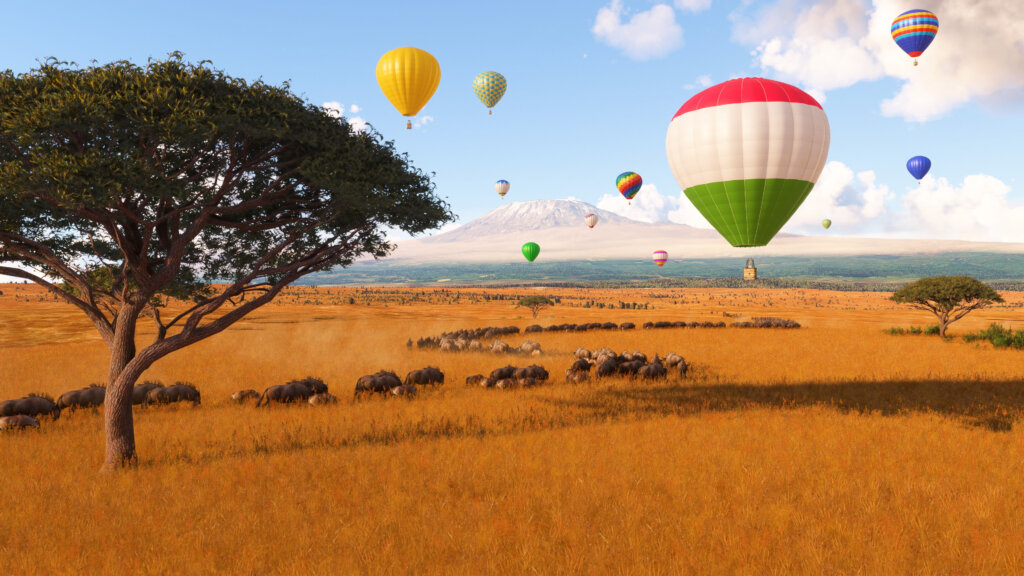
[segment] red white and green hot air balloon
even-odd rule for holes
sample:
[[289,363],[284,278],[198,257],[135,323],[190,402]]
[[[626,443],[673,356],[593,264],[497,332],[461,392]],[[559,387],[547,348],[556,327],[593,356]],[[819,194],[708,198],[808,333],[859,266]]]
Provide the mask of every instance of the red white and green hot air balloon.
[[790,218],[811,191],[825,164],[830,140],[829,124],[823,109],[815,99],[798,88],[781,82],[759,78],[743,78],[728,81],[709,88],[690,98],[675,114],[667,131],[666,150],[670,167],[679,185],[687,197],[714,228],[735,247],[765,246]]
[[593,228],[598,223],[599,217],[594,213],[590,213],[585,216],[585,221],[589,228]]
[[653,252],[652,259],[661,268],[668,259],[668,255],[666,251],[662,250],[657,250]]

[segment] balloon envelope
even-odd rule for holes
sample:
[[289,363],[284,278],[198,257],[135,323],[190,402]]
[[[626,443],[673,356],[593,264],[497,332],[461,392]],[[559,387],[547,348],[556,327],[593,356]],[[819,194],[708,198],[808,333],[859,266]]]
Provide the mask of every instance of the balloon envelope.
[[924,156],[916,156],[909,159],[907,163],[907,168],[910,173],[915,179],[920,180],[929,172],[931,165],[930,159]]
[[765,246],[789,219],[811,191],[825,164],[830,136],[828,120],[819,103],[802,90],[784,83],[760,78],[742,78],[728,81],[709,88],[692,97],[677,111],[670,124],[666,138],[666,151],[670,167],[680,187],[687,197],[715,229],[734,247]]
[[891,34],[897,45],[911,57],[915,58],[919,56],[926,50],[937,34],[939,22],[935,14],[927,10],[915,9],[900,14],[893,22],[891,26]]
[[585,221],[589,228],[593,228],[599,220],[598,216],[594,213],[590,213],[585,216]]
[[491,108],[498,103],[506,91],[507,85],[506,79],[502,74],[492,71],[488,71],[477,75],[474,79],[473,84],[473,88],[476,95],[487,108]]
[[411,47],[403,47],[389,51],[379,59],[376,69],[376,77],[382,91],[395,108],[404,116],[414,116],[421,110],[433,95],[440,81],[440,67],[436,59],[425,51]]
[[822,220],[822,225],[826,230],[830,228],[832,222],[831,220],[826,218]]
[[507,194],[510,188],[510,183],[506,180],[498,180],[495,184],[495,189],[498,194],[503,197]]
[[533,242],[527,242],[522,247],[522,252],[524,256],[529,262],[533,262],[538,256],[540,251],[539,245]]
[[616,187],[625,198],[629,200],[636,196],[642,185],[642,179],[640,175],[634,172],[622,172],[616,179]]
[[668,255],[666,251],[661,250],[653,251],[653,260],[660,268],[668,259]]

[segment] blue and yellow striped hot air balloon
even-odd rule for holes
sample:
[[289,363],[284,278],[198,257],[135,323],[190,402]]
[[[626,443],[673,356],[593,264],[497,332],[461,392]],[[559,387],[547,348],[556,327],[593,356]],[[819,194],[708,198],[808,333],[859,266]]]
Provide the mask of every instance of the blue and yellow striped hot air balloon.
[[891,28],[891,34],[898,46],[914,59],[914,66],[918,64],[916,58],[926,50],[936,36],[939,23],[935,14],[927,10],[915,9],[900,14],[893,22]]
[[505,93],[507,86],[506,78],[502,74],[492,71],[489,71],[478,74],[474,79],[473,84],[474,92],[484,105],[489,109],[496,105]]

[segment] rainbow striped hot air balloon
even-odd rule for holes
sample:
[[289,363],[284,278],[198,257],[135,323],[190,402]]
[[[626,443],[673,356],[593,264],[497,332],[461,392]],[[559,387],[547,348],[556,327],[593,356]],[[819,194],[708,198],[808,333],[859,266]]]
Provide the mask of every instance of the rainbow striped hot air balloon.
[[668,255],[666,251],[661,250],[657,250],[653,252],[653,260],[657,265],[661,268],[668,259]]
[[590,213],[585,216],[585,221],[589,228],[593,228],[597,223],[599,219],[597,215],[593,213]]
[[540,248],[538,244],[533,242],[528,242],[523,245],[521,249],[524,256],[529,262],[533,262],[538,256],[540,252]]
[[891,34],[898,46],[914,59],[914,66],[918,65],[917,59],[928,47],[934,39],[937,33],[939,24],[935,14],[927,10],[915,9],[900,14],[893,22],[891,26]]
[[488,114],[492,113],[491,108],[496,105],[505,93],[507,86],[507,82],[504,76],[498,72],[488,71],[477,75],[474,79],[473,84],[474,93],[488,109]]
[[495,191],[500,195],[498,196],[504,197],[508,192],[510,188],[510,184],[507,180],[501,179],[503,180],[498,180],[495,184]]
[[616,187],[625,198],[629,201],[636,196],[642,185],[642,179],[640,175],[634,172],[622,172],[616,179]]
[[790,218],[810,192],[826,161],[830,135],[827,117],[818,102],[798,88],[781,82],[758,78],[743,78],[728,81],[709,88],[690,98],[676,113],[669,126],[666,139],[666,151],[671,170],[687,197],[715,229],[735,247],[765,246]]

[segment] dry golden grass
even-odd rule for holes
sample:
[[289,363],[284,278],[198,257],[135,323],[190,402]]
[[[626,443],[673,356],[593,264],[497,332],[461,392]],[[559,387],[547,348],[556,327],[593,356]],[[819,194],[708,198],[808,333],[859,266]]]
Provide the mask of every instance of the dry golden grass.
[[[406,290],[384,296],[351,289],[299,289],[221,335],[158,362],[144,378],[194,381],[203,392],[204,406],[137,410],[135,422],[142,466],[110,477],[97,474],[103,447],[100,413],[72,413],[33,432],[0,435],[0,565],[5,573],[176,574],[451,574],[456,573],[635,574],[711,573],[716,574],[1007,574],[1024,572],[1024,481],[1018,471],[1024,448],[1024,389],[1024,353],[926,336],[889,336],[882,329],[930,322],[928,315],[896,308],[878,294],[751,290],[543,291],[561,296],[564,304],[542,313],[537,324],[590,321],[731,320],[768,315],[796,319],[801,330],[675,329],[528,335],[542,344],[553,385],[512,392],[463,387],[465,376],[533,358],[407,350],[405,340],[453,329],[536,322],[506,301],[474,301],[474,294],[521,294],[526,290]],[[0,399],[37,391],[55,394],[105,377],[105,350],[82,315],[29,289],[0,286]],[[683,354],[694,367],[691,378],[650,384],[613,380],[576,386],[559,382],[573,349],[602,347]],[[413,401],[351,400],[355,378],[386,367],[401,373],[430,364],[443,368],[450,383]],[[321,375],[343,402],[330,407],[236,407],[226,400],[236,388],[258,388],[305,375]],[[956,334],[994,322],[1021,323],[1023,295],[1006,294],[1008,305],[974,314],[953,327]],[[588,300],[648,302],[653,310],[619,310],[575,307]],[[527,335],[503,338],[516,345]]]

